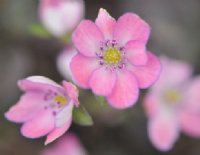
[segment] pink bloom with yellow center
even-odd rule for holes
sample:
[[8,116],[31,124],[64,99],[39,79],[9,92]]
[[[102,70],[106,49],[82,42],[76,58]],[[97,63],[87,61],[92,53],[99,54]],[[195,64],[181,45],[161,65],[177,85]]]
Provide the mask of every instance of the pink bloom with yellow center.
[[98,16],[94,24],[91,20],[83,20],[72,34],[73,42],[79,53],[73,58],[70,65],[74,81],[83,88],[90,88],[96,95],[105,96],[110,104],[112,106],[119,109],[130,107],[137,101],[139,93],[139,88],[146,88],[153,84],[159,76],[160,70],[160,63],[156,56],[155,56],[150,52],[146,51],[146,45],[150,32],[150,28],[148,24],[135,14],[131,13],[127,13],[121,16],[117,21],[108,14],[105,9],[100,9]]
[[78,92],[75,86],[69,82],[63,81],[62,86],[49,79],[45,77],[39,76],[31,76],[18,82],[19,87],[26,93],[20,98],[17,104],[11,107],[7,113],[6,111],[5,117],[9,120],[18,123],[23,123],[21,130],[22,135],[28,138],[38,138],[47,135],[47,138],[45,144],[47,144],[53,141],[64,134],[69,128],[71,124],[72,120],[72,112],[74,105],[77,106],[79,105],[78,96]]
[[42,153],[42,155],[87,155],[86,151],[85,150],[77,137],[73,134],[68,134],[66,135],[65,135],[58,140],[55,145],[52,146],[45,149]]
[[80,21],[84,16],[85,7],[84,5],[84,1],[82,0],[40,0],[39,11],[39,16],[43,25],[54,35],[58,37],[63,36],[67,33],[71,31],[77,26]]
[[178,138],[181,130],[188,135],[195,137],[200,137],[200,114],[199,116],[200,106],[199,102],[200,98],[199,96],[200,86],[200,76],[193,79],[191,78],[192,68],[190,65],[184,62],[170,59],[165,57],[161,58],[162,66],[162,71],[159,80],[151,88],[149,92],[146,96],[144,100],[144,106],[146,113],[148,117],[148,131],[149,137],[151,141],[155,147],[162,151],[167,151],[171,149]]

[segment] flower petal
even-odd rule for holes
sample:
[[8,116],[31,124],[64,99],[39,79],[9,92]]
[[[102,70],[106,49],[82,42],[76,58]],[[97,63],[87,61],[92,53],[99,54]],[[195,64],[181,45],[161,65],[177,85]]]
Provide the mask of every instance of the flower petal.
[[51,85],[56,87],[57,86],[61,86],[57,84],[57,83],[50,79],[46,77],[42,76],[31,76],[25,79],[32,81],[33,82],[35,82],[42,83]]
[[117,75],[117,77],[116,82],[112,92],[108,97],[107,95],[107,99],[111,106],[116,107],[114,108],[122,109],[127,108],[131,106],[137,101],[139,93],[138,85],[136,80],[132,73],[128,71],[124,70]]
[[78,98],[79,94],[77,87],[71,83],[66,81],[63,81],[63,85],[67,92],[67,93],[71,100],[73,100],[73,104],[74,104],[78,107],[80,103],[79,102]]
[[99,11],[99,13],[97,18],[95,22],[96,24],[100,29],[103,32],[105,39],[110,40],[113,38],[113,30],[116,23],[116,21],[113,17],[112,18],[106,10],[101,8]]
[[[200,110],[200,103],[199,105],[200,97],[199,93],[200,91],[200,76],[197,76],[193,79],[188,79],[188,82],[186,81],[185,83],[187,84],[184,90],[184,99],[185,103],[186,104],[182,105],[183,110],[191,110],[193,111]],[[189,80],[190,80],[192,81],[189,82]]]
[[184,109],[186,110],[182,110],[180,114],[181,129],[187,134],[190,136],[198,138],[200,138],[200,118],[199,109],[195,111],[194,110],[190,110]]
[[93,72],[89,81],[89,85],[93,92],[98,95],[103,96],[108,96],[112,91],[116,81],[116,73],[109,70],[104,67],[102,67],[98,69]]
[[69,119],[70,118],[72,117],[72,112],[73,104],[72,103],[68,103],[70,104],[68,105],[63,109],[57,113],[56,118],[56,127],[59,128],[63,126]]
[[43,151],[42,155],[86,155],[88,154],[83,147],[77,136],[73,134],[69,133],[66,134],[60,138],[59,139],[53,147],[48,148],[48,147]]
[[70,63],[72,59],[77,53],[76,49],[74,47],[70,46],[66,48],[65,48],[58,57],[57,60],[57,67],[60,74],[65,78],[69,80],[73,79],[72,78],[72,75],[70,67]]
[[161,100],[160,102],[157,96],[158,95],[154,93],[150,93],[150,91],[144,98],[143,106],[146,113],[147,117],[151,118],[155,116],[159,113],[161,109],[160,110],[160,106]]
[[70,117],[65,124],[61,127],[60,128],[56,128],[47,135],[47,140],[46,138],[45,145],[46,145],[52,142],[56,139],[64,134],[69,128],[72,122],[72,117]]
[[[186,81],[188,81],[192,74],[193,68],[192,70],[192,66],[185,62],[178,60],[173,60],[163,56],[160,59],[162,64],[162,68],[161,75],[159,79],[156,83],[156,86],[159,87],[171,87],[183,85]],[[173,75],[174,76],[169,76],[169,75]]]
[[89,20],[83,20],[76,29],[73,33],[72,38],[73,42],[75,46],[78,50],[81,53],[86,56],[91,57],[95,57],[96,55],[96,51],[97,53],[100,49],[101,42],[104,41],[104,38],[102,33],[98,27],[92,22]]
[[47,110],[43,110],[38,113],[36,117],[29,121],[23,124],[22,129],[21,127],[21,132],[23,136],[30,138],[38,138],[43,136],[47,134],[52,130],[54,129],[55,125],[55,118],[52,112],[52,110],[48,109]]
[[45,91],[49,89],[53,89],[60,88],[61,86],[57,84],[57,83],[48,78],[41,76],[31,76],[25,79],[21,80],[18,81],[18,83],[19,87],[24,91]]
[[173,117],[168,116],[161,114],[160,116],[156,116],[153,118],[149,120],[148,127],[148,133],[151,141],[156,148],[162,151],[166,151],[170,150],[173,146],[179,135],[179,129],[177,120]]
[[72,60],[70,64],[71,69],[73,77],[73,80],[77,82],[76,83],[80,86],[84,88],[89,88],[88,81],[89,83],[89,79],[93,71],[99,67],[99,64],[97,60],[93,58],[86,57],[80,54],[77,54]]
[[146,88],[152,85],[158,78],[160,74],[161,66],[160,62],[157,57],[152,54],[151,52],[147,52],[148,57],[148,61],[146,65],[142,66],[129,66],[129,68],[133,73],[136,77],[137,81],[138,79],[139,87],[142,88]]
[[129,61],[130,62],[134,65],[145,65],[147,62],[148,58],[145,45],[143,42],[133,41],[128,42],[125,46],[125,49],[127,58]]
[[150,28],[148,24],[138,16],[135,14],[131,13],[127,13],[123,15],[118,19],[118,20],[115,27],[114,32],[114,39],[115,39],[120,42],[121,45],[125,45],[128,41],[134,40],[139,41],[146,43],[149,37],[150,32]]
[[60,36],[64,36],[67,33],[74,29],[83,17],[84,15],[84,3],[82,0],[76,1],[72,1],[54,0],[40,0],[39,12],[39,16],[42,23],[52,34],[58,37]]
[[45,104],[44,98],[44,94],[35,92],[29,92],[27,93],[21,97],[17,104],[11,107],[9,111],[5,113],[5,116],[8,120],[19,123],[25,122],[31,119],[43,108],[44,108]]

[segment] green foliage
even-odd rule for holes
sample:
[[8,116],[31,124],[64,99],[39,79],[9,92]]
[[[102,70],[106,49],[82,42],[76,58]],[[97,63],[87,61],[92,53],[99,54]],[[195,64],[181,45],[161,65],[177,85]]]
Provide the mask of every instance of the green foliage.
[[92,118],[83,106],[79,106],[78,108],[74,108],[73,113],[73,122],[80,125],[85,126],[89,126],[93,125],[93,121]]
[[105,97],[101,96],[96,96],[96,98],[98,102],[101,106],[105,106],[107,103],[105,99]]
[[37,37],[43,38],[47,38],[51,37],[51,35],[42,25],[38,24],[33,24],[28,28],[30,29],[28,29],[30,34]]

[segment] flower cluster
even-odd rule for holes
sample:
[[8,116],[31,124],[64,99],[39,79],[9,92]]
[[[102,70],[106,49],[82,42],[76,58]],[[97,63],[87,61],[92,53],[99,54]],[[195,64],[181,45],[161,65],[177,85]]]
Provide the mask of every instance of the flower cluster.
[[[74,81],[80,87],[86,89],[91,89],[95,95],[105,97],[108,102],[113,108],[120,109],[128,108],[134,105],[138,100],[139,94],[139,90],[151,87],[148,94],[144,97],[144,108],[148,118],[148,134],[154,146],[162,151],[166,151],[172,148],[178,137],[180,130],[193,137],[200,137],[200,105],[199,103],[200,77],[192,78],[192,67],[184,62],[173,60],[163,56],[160,60],[153,53],[147,50],[146,45],[148,41],[150,33],[150,26],[142,19],[137,15],[133,13],[125,13],[116,20],[104,9],[100,9],[95,22],[88,20],[83,20],[85,10],[83,0],[40,0],[39,9],[39,17],[44,27],[54,36],[66,42],[66,46],[57,59],[57,66],[59,71],[66,79]],[[75,107],[79,107],[78,90],[72,83],[65,81],[59,84],[44,76],[32,76],[18,81],[18,86],[24,93],[17,103],[14,105],[5,113],[5,117],[10,121],[22,124],[21,131],[22,135],[28,138],[38,138],[48,136],[44,144],[49,144],[62,135],[68,130],[72,122]],[[48,148],[41,155],[85,155],[87,154],[75,135],[71,134],[67,134],[60,139],[54,147]],[[78,117],[91,118],[84,107],[81,107],[84,112]],[[73,36],[67,40],[65,36]],[[163,67],[161,72],[161,62]],[[85,122],[87,125],[92,123]]]

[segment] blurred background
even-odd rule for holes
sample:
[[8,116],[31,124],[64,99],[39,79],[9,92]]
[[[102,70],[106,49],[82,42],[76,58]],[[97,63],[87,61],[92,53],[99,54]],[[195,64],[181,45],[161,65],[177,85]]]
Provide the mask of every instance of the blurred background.
[[[0,155],[38,155],[44,147],[44,138],[34,140],[26,139],[20,135],[20,126],[10,122],[6,121],[3,115],[11,105],[15,104],[22,92],[18,89],[16,84],[17,80],[32,75],[41,75],[46,76],[58,82],[64,78],[58,72],[56,66],[56,57],[66,45],[54,38],[48,39],[44,39],[32,36],[28,31],[28,27],[34,23],[39,23],[38,15],[37,11],[38,7],[38,0],[0,0]],[[85,0],[86,10],[86,18],[94,20],[96,18],[99,8],[103,7],[108,10],[113,17],[117,18],[122,14],[126,12],[135,12],[149,23],[152,29],[150,40],[148,43],[148,49],[159,55],[164,55],[183,60],[190,63],[194,66],[195,74],[200,74],[200,33],[199,29],[200,25],[200,0],[170,0],[166,1],[156,0]],[[90,127],[84,127],[74,124],[69,130],[76,133],[80,138],[83,144],[90,155],[188,155],[200,155],[200,139],[196,139],[181,135],[174,147],[171,151],[164,153],[160,152],[153,147],[148,138],[147,133],[147,120],[141,105],[142,97],[145,93],[144,90],[141,94],[139,103],[132,108],[126,110],[120,111],[113,109],[106,105],[101,106],[93,96],[90,91],[81,91],[80,100],[87,108],[94,120],[94,125]]]

